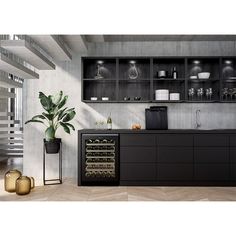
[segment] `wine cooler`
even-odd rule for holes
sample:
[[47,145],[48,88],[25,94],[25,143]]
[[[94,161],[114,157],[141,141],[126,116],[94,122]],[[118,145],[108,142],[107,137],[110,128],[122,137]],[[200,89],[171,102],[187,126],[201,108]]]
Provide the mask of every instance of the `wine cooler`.
[[84,185],[118,185],[119,181],[119,160],[118,162],[119,154],[119,138],[118,134],[108,134],[110,135],[102,134],[83,134],[81,139],[82,143],[81,152],[81,184]]

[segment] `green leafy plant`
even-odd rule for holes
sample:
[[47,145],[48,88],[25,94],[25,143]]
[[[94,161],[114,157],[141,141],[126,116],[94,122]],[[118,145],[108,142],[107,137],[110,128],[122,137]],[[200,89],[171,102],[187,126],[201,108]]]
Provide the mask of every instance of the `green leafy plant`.
[[51,141],[56,138],[55,135],[57,130],[60,126],[63,127],[63,128],[65,132],[70,134],[70,131],[75,129],[73,125],[69,123],[74,117],[76,113],[74,109],[76,108],[72,108],[68,109],[67,107],[64,108],[68,98],[68,96],[63,96],[63,92],[61,90],[60,92],[53,96],[53,95],[46,96],[43,92],[39,92],[39,96],[40,102],[43,108],[46,112],[42,112],[42,114],[33,116],[30,120],[26,121],[25,124],[32,122],[39,123],[41,123],[46,126],[45,135],[46,141]]

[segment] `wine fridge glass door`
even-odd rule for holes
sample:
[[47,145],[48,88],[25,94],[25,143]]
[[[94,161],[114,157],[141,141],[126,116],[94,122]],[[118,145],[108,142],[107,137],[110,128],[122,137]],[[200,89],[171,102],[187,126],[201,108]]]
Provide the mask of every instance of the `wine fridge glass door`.
[[81,174],[82,184],[86,185],[117,185],[119,182],[119,160],[118,162],[119,156],[119,134],[82,134],[82,141],[81,146],[82,144],[81,167]]

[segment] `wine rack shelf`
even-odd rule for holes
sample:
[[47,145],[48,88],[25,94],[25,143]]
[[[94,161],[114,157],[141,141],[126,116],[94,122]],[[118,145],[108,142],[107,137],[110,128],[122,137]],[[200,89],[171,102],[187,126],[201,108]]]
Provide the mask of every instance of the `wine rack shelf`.
[[88,183],[99,183],[104,182],[102,183],[108,182],[110,183],[118,181],[118,161],[117,163],[118,155],[118,136],[115,135],[102,137],[97,138],[96,136],[83,137],[83,153],[82,164],[83,180]]

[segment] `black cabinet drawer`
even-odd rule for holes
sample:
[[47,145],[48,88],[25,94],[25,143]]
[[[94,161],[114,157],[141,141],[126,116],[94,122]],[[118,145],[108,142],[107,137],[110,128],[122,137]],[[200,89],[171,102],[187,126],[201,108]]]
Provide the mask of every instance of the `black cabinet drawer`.
[[120,162],[156,162],[156,148],[154,147],[121,147],[120,150]]
[[230,177],[232,181],[236,181],[236,162],[235,164],[231,164],[230,169]]
[[185,163],[189,163],[193,162],[193,148],[191,147],[158,147],[157,150],[157,162],[170,163],[174,163],[178,162]]
[[217,146],[215,147],[222,146],[229,146],[229,137],[227,135],[217,134],[198,134],[194,135],[194,146]]
[[230,174],[230,169],[228,164],[196,164],[195,167],[194,172],[195,176],[195,180],[204,181],[225,181],[229,180]]
[[194,159],[195,163],[229,163],[229,149],[224,147],[196,147],[194,151]]
[[157,181],[192,181],[193,179],[193,165],[191,164],[164,164],[161,163],[157,164]]
[[236,147],[231,147],[230,150],[230,162],[232,163],[236,163]]
[[155,181],[156,177],[156,164],[148,163],[121,163],[120,166],[120,180],[123,181]]
[[160,146],[193,146],[193,135],[185,134],[162,134],[157,136],[157,145]]
[[231,137],[230,135],[230,146],[235,146],[236,148],[236,135],[232,135]]
[[136,134],[121,134],[120,137],[120,146],[155,146],[156,144],[156,139],[155,135],[151,134],[140,134],[134,133]]

